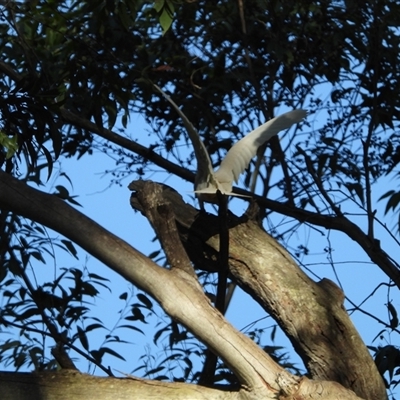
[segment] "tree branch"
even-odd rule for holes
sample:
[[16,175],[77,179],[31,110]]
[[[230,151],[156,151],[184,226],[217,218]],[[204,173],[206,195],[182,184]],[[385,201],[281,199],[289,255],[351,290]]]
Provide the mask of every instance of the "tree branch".
[[168,259],[171,268],[178,268],[190,275],[197,280],[197,277],[192,266],[189,258],[180,240],[178,231],[175,223],[175,219],[170,202],[166,198],[162,196],[162,187],[152,182],[145,182],[141,190],[132,196],[137,196],[138,200],[142,207],[146,216],[152,225],[158,237]]
[[[343,307],[344,294],[334,283],[326,279],[316,283],[306,276],[289,255],[275,240],[268,235],[254,222],[247,219],[230,216],[230,273],[235,282],[255,299],[266,311],[272,315],[290,339],[297,352],[301,356],[313,378],[325,380],[334,380],[353,390],[365,399],[385,398],[386,394],[382,379],[366,347]],[[169,189],[163,192],[165,196],[172,194],[174,211],[177,219],[177,226],[181,233],[181,237],[188,248],[205,244],[200,249],[190,252],[198,257],[191,260],[198,266],[199,257],[211,253],[204,248],[208,246],[215,251],[219,250],[218,224],[217,217],[209,214],[198,214],[197,210],[180,200],[178,194]],[[130,184],[138,190],[142,182],[137,181]],[[208,260],[199,262],[206,264]]]
[[233,400],[245,400],[246,398],[240,391],[224,392],[220,390],[195,385],[176,382],[172,383],[148,380],[131,377],[119,378],[112,378],[96,377],[69,370],[62,371],[38,372],[33,374],[0,372],[0,388],[2,400],[72,400],[84,400],[91,399],[104,400],[117,399],[121,400],[144,399],[161,399],[188,400],[220,399]]
[[[0,372],[0,388],[3,400],[71,400],[84,400],[96,398],[98,400],[108,400],[118,398],[119,400],[168,398],[176,400],[253,400],[261,398],[255,393],[240,391],[229,391],[176,382],[172,383],[139,379],[134,377],[120,378],[112,378],[96,377],[69,370],[57,372],[53,371],[49,372],[23,373]],[[284,398],[288,400],[299,399],[302,392],[308,398],[318,400],[361,400],[352,393],[334,382],[321,382],[316,385],[313,381],[303,378],[300,383],[298,392]]]
[[[219,251],[218,264],[219,268],[218,273],[218,279],[215,304],[216,309],[223,315],[225,314],[226,306],[227,283],[229,271],[229,237],[228,214],[228,198],[219,191],[217,191],[218,205],[219,239]],[[214,383],[215,374],[218,358],[216,354],[208,350],[199,381],[200,384],[209,385]]]

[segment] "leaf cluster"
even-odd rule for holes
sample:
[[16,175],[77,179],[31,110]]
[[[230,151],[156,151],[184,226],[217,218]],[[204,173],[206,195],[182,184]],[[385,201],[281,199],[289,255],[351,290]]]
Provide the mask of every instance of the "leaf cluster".
[[[277,108],[299,108],[306,104],[310,111],[308,133],[288,140],[297,149],[290,162],[285,156],[283,143],[272,142],[273,156],[267,163],[261,155],[261,167],[251,165],[243,184],[250,189],[254,170],[260,178],[260,193],[265,196],[273,189],[278,189],[276,197],[283,202],[323,214],[341,214],[340,204],[349,198],[371,218],[371,185],[397,168],[400,161],[399,122],[400,61],[398,49],[400,45],[400,5],[395,1],[293,1],[265,0],[243,2],[219,1],[174,2],[166,0],[153,2],[111,1],[50,2],[37,0],[29,2],[8,2],[1,6],[0,43],[0,86],[1,92],[0,165],[13,174],[24,162],[33,180],[39,168],[48,167],[50,176],[54,161],[60,157],[81,157],[98,149],[115,157],[117,165],[124,165],[129,174],[134,170],[143,175],[154,167],[148,160],[99,138],[105,130],[117,127],[125,137],[131,112],[140,112],[154,129],[148,139],[148,148],[184,167],[195,169],[193,152],[179,153],[179,146],[188,142],[181,120],[153,90],[152,81],[172,94],[173,98],[200,133],[215,164],[219,162],[231,144],[245,133],[276,114]],[[31,364],[39,369],[56,367],[44,351],[46,338],[73,348],[92,363],[111,373],[103,364],[105,355],[125,358],[110,345],[125,342],[112,330],[105,335],[104,343],[98,348],[91,347],[90,333],[105,328],[101,320],[90,315],[88,303],[99,295],[99,289],[108,287],[103,277],[73,268],[60,269],[54,280],[35,284],[28,272],[32,261],[44,263],[56,245],[77,258],[77,251],[71,241],[48,238],[44,228],[1,210],[0,280],[4,285],[5,304],[0,313],[2,329],[19,328],[22,340],[4,340],[0,345],[0,361],[13,364],[17,369]],[[199,373],[190,356],[203,357],[203,348],[177,322],[169,321],[159,326],[153,340],[156,345],[165,340],[165,356],[161,360],[145,355],[139,370],[156,379],[196,380]],[[136,324],[147,324],[146,317],[154,312],[152,301],[140,292],[134,301],[126,291],[119,298],[126,303],[116,327],[144,333]],[[398,356],[394,349],[376,349],[378,364],[392,363],[381,368],[393,375]],[[95,137],[86,125],[66,123],[62,113],[66,110],[95,125],[100,135]],[[399,192],[392,190],[381,198],[388,198],[386,212],[398,210]],[[58,196],[76,205],[76,200],[65,187],[57,185]],[[220,364],[217,378],[235,383],[235,378]],[[278,346],[264,347],[281,362],[287,362]],[[275,167],[281,167],[282,177],[273,183],[269,177]],[[255,331],[250,333],[256,341],[260,332]]]

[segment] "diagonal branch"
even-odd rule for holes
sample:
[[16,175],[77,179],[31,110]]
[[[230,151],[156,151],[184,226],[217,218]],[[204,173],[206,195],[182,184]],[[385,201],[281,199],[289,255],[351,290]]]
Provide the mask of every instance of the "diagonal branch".
[[159,155],[152,150],[120,135],[108,129],[101,129],[95,124],[90,121],[75,114],[61,107],[59,114],[64,122],[91,132],[109,141],[135,153],[152,162],[158,166],[181,178],[194,183],[194,173],[176,164],[175,164]]
[[144,183],[142,189],[135,194],[132,194],[132,198],[136,196],[144,211],[145,215],[152,225],[158,237],[168,259],[171,269],[178,268],[190,275],[197,281],[197,276],[194,271],[189,258],[179,238],[179,234],[176,226],[174,214],[170,202],[162,196],[162,187],[149,181]]

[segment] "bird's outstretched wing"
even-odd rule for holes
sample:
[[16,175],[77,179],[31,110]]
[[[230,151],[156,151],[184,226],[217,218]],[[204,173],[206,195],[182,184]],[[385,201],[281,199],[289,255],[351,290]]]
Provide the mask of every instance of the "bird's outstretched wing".
[[211,161],[205,146],[200,137],[197,131],[189,120],[186,116],[171,98],[161,88],[154,84],[153,85],[155,88],[172,106],[178,114],[182,120],[193,146],[197,162],[196,185],[203,185],[207,182],[213,181],[213,176],[214,174]]
[[221,183],[232,184],[234,179],[236,183],[240,175],[248,166],[251,160],[256,154],[259,147],[279,132],[289,128],[294,124],[301,121],[307,114],[307,111],[299,109],[288,112],[270,120],[251,132],[235,144],[228,152],[221,164],[219,168],[215,173],[215,178]]
[[301,121],[308,113],[304,110],[295,110],[281,115],[267,122],[251,132],[233,146],[229,151],[216,172],[213,171],[212,164],[207,151],[197,131],[187,117],[170,97],[157,85],[153,84],[154,88],[169,102],[181,118],[192,143],[197,161],[197,170],[195,182],[195,192],[198,197],[204,197],[205,201],[215,202],[215,191],[220,190],[223,194],[232,195],[232,185],[234,180],[237,182],[240,175],[247,167],[250,161],[256,154],[258,148],[272,137],[282,130],[290,128],[293,124]]

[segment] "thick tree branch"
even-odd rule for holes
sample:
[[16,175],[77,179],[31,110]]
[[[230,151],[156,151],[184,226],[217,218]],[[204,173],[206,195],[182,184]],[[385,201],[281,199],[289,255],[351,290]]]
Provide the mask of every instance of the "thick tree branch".
[[0,391],[2,400],[86,400],[90,399],[107,400],[157,399],[192,400],[246,400],[241,392],[225,392],[215,389],[182,383],[170,383],[140,379],[132,377],[124,378],[96,377],[66,370],[63,371],[42,372],[30,374],[26,373],[14,373],[0,372]]
[[143,187],[136,195],[144,211],[146,216],[152,225],[157,235],[164,250],[171,267],[180,269],[190,275],[195,279],[197,278],[188,256],[179,238],[179,234],[175,223],[175,219],[170,202],[161,195],[162,187],[152,182],[146,182]]
[[[365,399],[385,398],[386,394],[382,379],[367,349],[343,307],[344,294],[333,282],[325,279],[318,283],[314,282],[301,271],[287,252],[272,238],[263,231],[256,223],[245,218],[236,218],[232,216],[230,222],[230,273],[234,280],[258,302],[266,311],[272,315],[288,336],[296,350],[307,366],[313,378],[336,381],[353,390]],[[198,246],[204,243],[217,252],[219,247],[219,242],[217,226],[218,222],[215,216],[207,214],[198,215],[198,211],[186,203],[170,190],[164,190],[165,196],[172,194],[174,210],[177,220],[177,224],[187,248]],[[196,265],[200,256],[210,254],[204,245],[200,248],[189,253],[197,256],[192,260]],[[136,181],[129,186],[138,190],[142,182]],[[200,264],[208,262],[203,260]]]
[[[113,400],[117,398],[121,400],[143,399],[150,400],[168,399],[181,400],[257,400],[264,397],[257,397],[257,393],[243,393],[243,391],[235,392],[182,383],[171,383],[141,379],[133,377],[123,378],[110,378],[96,377],[68,370],[58,372],[20,373],[0,372],[0,388],[2,400],[86,400],[90,399],[105,400]],[[316,385],[313,381],[303,378],[299,386],[299,392],[304,394],[304,398],[310,398],[318,400],[355,400],[360,399],[351,392],[343,388],[335,382],[321,382]],[[286,392],[282,391],[280,399],[285,400],[301,399],[296,394],[285,396]]]

